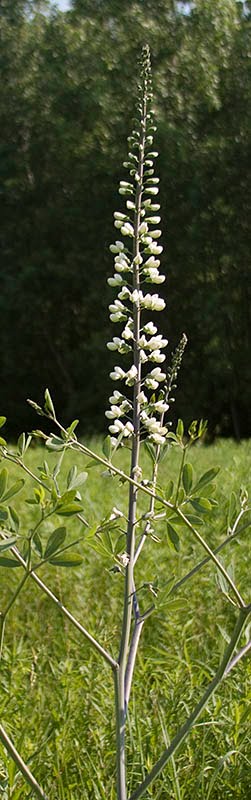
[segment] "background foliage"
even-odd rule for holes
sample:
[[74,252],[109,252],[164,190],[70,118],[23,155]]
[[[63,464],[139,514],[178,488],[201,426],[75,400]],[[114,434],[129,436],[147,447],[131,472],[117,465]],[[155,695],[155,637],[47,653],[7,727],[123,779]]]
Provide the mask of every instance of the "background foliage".
[[0,10],[0,56],[1,86],[0,90],[1,328],[1,409],[9,418],[9,433],[34,425],[33,412],[24,404],[27,395],[39,400],[43,386],[49,385],[60,413],[68,420],[78,411],[83,430],[103,429],[110,361],[103,342],[110,337],[106,307],[112,296],[105,279],[112,269],[108,246],[113,239],[113,208],[119,207],[116,189],[134,109],[136,61],[144,41],[151,46],[157,119],[164,252],[163,267],[168,274],[166,329],[172,350],[184,329],[189,339],[182,375],[182,392],[176,405],[186,422],[197,416],[209,417],[210,430],[242,437],[251,435],[250,334],[251,285],[249,260],[251,83],[250,78],[250,2],[198,0],[189,5],[169,0],[130,0],[72,0],[72,10],[64,13],[38,0],[2,0]]

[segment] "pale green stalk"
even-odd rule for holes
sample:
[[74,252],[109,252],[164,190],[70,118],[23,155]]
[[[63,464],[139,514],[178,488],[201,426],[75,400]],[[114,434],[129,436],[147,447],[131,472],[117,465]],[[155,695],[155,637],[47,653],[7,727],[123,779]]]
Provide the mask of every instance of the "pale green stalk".
[[[134,584],[135,529],[137,517],[137,495],[138,487],[131,481],[129,489],[129,504],[127,538],[127,547],[128,563],[126,567],[124,594],[124,605],[119,658],[119,669],[115,679],[117,683],[116,694],[116,717],[117,747],[119,754],[117,765],[117,782],[118,800],[127,800],[126,777],[125,727],[126,721],[126,673],[131,626]],[[130,477],[133,479],[137,476],[139,464],[140,436],[140,413],[139,394],[141,390],[141,369],[139,341],[141,319],[140,304],[138,300],[134,305],[133,316],[133,335],[134,339],[133,352],[134,357],[133,363],[137,370],[137,379],[134,385],[133,394],[133,432]],[[136,260],[139,255],[139,233],[143,180],[146,126],[146,97],[145,95],[139,152],[139,180],[137,186],[135,200],[134,227],[133,254],[133,289],[139,291],[140,285],[139,265]]]
[[16,749],[8,735],[5,730],[1,723],[0,725],[0,738],[4,746],[11,757],[14,761],[18,769],[22,774],[29,785],[37,797],[41,800],[49,800],[48,796],[44,792],[37,782],[35,778],[29,769]]
[[[30,577],[40,588],[54,603],[60,611],[89,642],[94,648],[115,671],[118,666],[116,661],[102,646],[71,613],[61,602],[46,584],[39,578],[35,572],[31,569],[29,573]],[[22,566],[26,569],[26,563],[19,552],[16,546],[14,546],[10,550]]]
[[192,713],[176,734],[171,743],[164,751],[162,755],[137,789],[131,795],[129,800],[139,800],[145,793],[147,789],[153,781],[159,774],[167,763],[169,759],[173,756],[182,743],[187,737],[192,727],[200,715],[222,680],[226,676],[228,666],[231,661],[235,648],[238,642],[249,614],[251,610],[251,606],[240,609],[238,617],[230,642],[225,651],[223,658],[213,679],[208,686],[201,699],[196,705]]

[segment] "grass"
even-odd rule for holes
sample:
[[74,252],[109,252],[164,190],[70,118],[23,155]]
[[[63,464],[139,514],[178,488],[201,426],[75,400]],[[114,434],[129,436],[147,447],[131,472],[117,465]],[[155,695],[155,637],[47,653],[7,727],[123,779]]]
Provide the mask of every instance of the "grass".
[[[2,721],[22,755],[51,800],[115,800],[115,747],[112,673],[109,667],[31,581],[26,585],[8,619],[0,678],[0,708]],[[234,608],[228,604],[217,583],[214,566],[208,565],[146,621],[140,647],[130,708],[128,732],[128,771],[133,788],[154,762],[201,695],[219,661],[235,618]],[[250,663],[247,658],[233,670],[199,720],[186,743],[146,794],[145,800],[219,800],[246,800],[250,795],[250,775],[251,761],[250,726],[251,674]],[[110,564],[88,546],[84,539],[80,549],[84,557],[83,564],[75,570],[43,567],[40,572],[54,592],[113,655],[117,656],[123,593],[121,575],[109,572]],[[217,546],[225,536],[228,502],[231,492],[239,493],[241,485],[250,490],[251,442],[236,443],[222,440],[209,447],[195,446],[189,458],[198,474],[214,465],[220,465],[217,494],[218,506],[202,533],[211,546]],[[139,562],[138,585],[153,581],[157,575],[163,583],[173,576],[178,580],[204,555],[189,533],[181,532],[181,546],[178,554],[169,544],[161,521],[158,532],[161,542],[149,541]],[[126,510],[127,489],[118,485],[117,479],[102,476],[100,469],[92,469],[82,491],[85,515],[91,524],[108,514],[114,505]],[[222,555],[223,564],[232,570],[246,601],[250,602],[248,528]],[[0,786],[3,800],[26,800],[33,795],[0,744]],[[24,490],[12,502],[22,519],[23,532],[31,523],[31,507],[23,502],[30,495],[31,485],[28,477]],[[0,569],[0,608],[4,605],[17,581],[16,571]],[[179,458],[176,450],[170,450],[161,468],[160,482],[163,486],[177,473]],[[27,452],[27,463],[34,471],[45,455],[38,447]],[[82,533],[81,526],[66,522],[71,536]],[[146,588],[142,590],[142,607],[147,607],[151,599]],[[101,451],[101,442],[93,439],[89,444],[91,448]],[[73,462],[73,455],[66,454],[65,472]],[[86,461],[78,456],[76,462],[79,470],[85,467]],[[119,456],[118,463],[126,468],[126,457]],[[16,467],[10,464],[10,472],[16,475]],[[149,471],[149,462],[145,456],[145,469]]]

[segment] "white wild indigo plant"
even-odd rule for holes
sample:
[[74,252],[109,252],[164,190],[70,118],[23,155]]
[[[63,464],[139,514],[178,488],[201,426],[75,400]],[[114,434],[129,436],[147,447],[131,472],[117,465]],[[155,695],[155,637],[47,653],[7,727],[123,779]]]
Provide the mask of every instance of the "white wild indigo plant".
[[[57,418],[50,394],[46,389],[44,407],[29,401],[40,416],[46,417],[57,426],[57,433],[48,436],[38,429],[27,437],[21,433],[16,449],[9,449],[4,439],[0,439],[1,460],[13,462],[34,481],[34,493],[30,502],[35,511],[33,526],[25,532],[11,500],[23,486],[23,478],[8,485],[8,471],[4,466],[0,474],[0,568],[15,568],[21,576],[0,614],[0,657],[4,647],[4,633],[9,614],[26,582],[31,580],[48,596],[58,609],[81,633],[110,667],[114,676],[114,701],[116,724],[116,785],[113,796],[120,800],[136,800],[146,796],[146,791],[189,734],[195,722],[222,680],[250,648],[251,642],[235,651],[251,611],[251,607],[241,595],[237,586],[219,558],[219,552],[249,525],[247,496],[242,492],[239,509],[232,508],[226,535],[214,552],[198,530],[216,502],[210,495],[210,488],[218,470],[211,468],[198,479],[194,478],[193,469],[187,458],[191,446],[205,431],[205,424],[193,422],[185,438],[183,423],[179,420],[175,434],[169,430],[168,411],[186,343],[186,336],[182,336],[169,365],[165,367],[165,350],[168,342],[158,331],[156,319],[166,305],[155,289],[165,281],[159,270],[162,247],[158,242],[161,235],[158,196],[158,180],[153,171],[157,154],[153,148],[153,136],[156,130],[153,119],[150,58],[148,46],[142,52],[136,122],[129,141],[128,161],[124,165],[129,171],[129,180],[120,182],[119,193],[125,200],[124,210],[115,212],[114,222],[118,238],[110,248],[114,256],[114,276],[108,279],[109,285],[116,290],[116,295],[109,307],[111,322],[118,325],[118,331],[107,347],[117,353],[119,362],[110,374],[114,386],[107,415],[110,435],[105,440],[103,457],[92,451],[75,435],[77,419],[66,429]],[[213,678],[185,722],[164,750],[153,767],[129,795],[126,759],[128,708],[137,652],[143,627],[155,609],[161,588],[156,581],[148,585],[150,603],[141,607],[141,594],[137,576],[137,563],[150,538],[156,539],[159,523],[166,526],[167,534],[174,547],[178,547],[178,532],[187,529],[204,551],[204,558],[178,581],[168,582],[162,589],[165,595],[175,593],[211,559],[216,568],[221,588],[236,611],[236,619],[230,640]],[[77,620],[39,576],[39,569],[45,563],[62,568],[78,566],[82,561],[78,546],[85,540],[101,553],[109,551],[112,570],[118,572],[121,580],[121,627],[118,653],[116,659],[82,623]],[[62,488],[61,466],[66,449],[87,456],[128,487],[128,512],[126,517],[120,509],[119,484],[116,489],[116,504],[106,518],[90,528],[85,516],[84,501],[79,491],[88,476],[87,471],[78,473],[75,461],[67,476],[66,485]],[[58,453],[56,465],[51,472],[46,459],[36,474],[27,465],[25,455],[33,437],[42,439],[48,449]],[[0,723],[0,739],[35,795],[45,800],[47,796],[9,738],[4,726]],[[174,446],[180,450],[180,466],[178,480],[161,489],[158,484],[158,467],[167,449]],[[121,447],[130,448],[131,465],[129,475],[114,464],[113,455]],[[64,524],[68,517],[76,518],[83,527],[83,535],[73,543]],[[146,448],[151,461],[152,479],[146,479],[141,471],[141,447]],[[55,529],[48,534],[47,521],[55,518]],[[140,511],[142,496],[146,502],[144,512]],[[78,544],[77,553],[71,550]]]

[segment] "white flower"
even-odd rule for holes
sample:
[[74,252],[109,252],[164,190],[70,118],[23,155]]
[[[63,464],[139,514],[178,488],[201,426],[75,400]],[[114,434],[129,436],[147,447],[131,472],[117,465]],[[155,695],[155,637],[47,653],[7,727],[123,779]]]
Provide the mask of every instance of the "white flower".
[[155,444],[160,445],[165,443],[165,437],[160,435],[159,433],[155,433],[150,435],[149,439],[155,443]]
[[126,202],[126,206],[128,209],[129,210],[133,210],[135,209],[135,205],[132,201],[128,200]]
[[158,277],[159,275],[158,269],[156,268],[147,268],[143,270],[147,277],[149,282],[154,282],[154,279]]
[[158,245],[154,242],[153,242],[149,244],[148,249],[148,250],[151,254],[156,255],[160,254],[163,250],[163,247],[160,245]]
[[138,403],[139,401],[140,405],[144,405],[148,403],[148,400],[146,396],[143,391],[141,391],[138,396]]
[[123,436],[128,437],[132,435],[134,431],[134,430],[133,426],[131,422],[127,422],[125,426],[124,427]]
[[156,229],[152,231],[151,230],[151,235],[153,239],[157,239],[162,235],[162,231],[160,229]]
[[116,381],[121,379],[124,378],[125,374],[126,374],[119,366],[115,366],[114,369],[114,371],[110,373],[110,376],[112,380]]
[[136,266],[140,265],[143,261],[143,259],[140,253],[134,258],[134,263]]
[[119,556],[118,557],[123,567],[127,567],[128,564],[130,560],[128,553],[124,552],[126,553],[119,554]]
[[124,424],[118,419],[116,419],[113,424],[109,426],[109,432],[113,434],[122,433],[124,429]]
[[158,381],[157,381],[149,377],[145,379],[145,384],[148,389],[154,391],[158,388]]
[[148,226],[146,222],[142,222],[139,227],[138,231],[139,235],[143,235],[147,233],[148,231]]
[[140,355],[140,359],[141,363],[146,363],[148,361],[148,357],[145,352],[145,351],[141,349],[139,355]]
[[122,402],[123,399],[124,401],[124,395],[119,392],[120,391],[114,390],[113,395],[109,397],[109,402],[112,404],[119,403],[117,402]]
[[118,220],[127,220],[128,218],[124,213],[118,212],[114,212],[114,218]]
[[163,401],[156,401],[158,402],[154,403],[154,410],[158,413],[164,414],[169,408],[169,405]]
[[118,261],[120,262],[116,262],[114,265],[116,272],[121,273],[128,271],[132,271],[125,261]]
[[[161,217],[159,216],[149,216],[151,217],[147,217],[147,223],[156,224],[158,225],[160,222],[161,221]],[[151,235],[153,235],[152,233]]]
[[116,405],[112,405],[111,408],[112,409],[105,412],[105,416],[109,419],[115,419],[121,417],[123,414],[123,410],[120,409],[122,408]]
[[156,363],[163,363],[165,360],[166,356],[159,351],[161,350],[157,350],[153,352],[149,356],[149,360]]
[[120,220],[115,220],[114,223],[115,228],[117,229],[121,229],[121,228],[123,224],[124,223]]
[[135,289],[131,294],[130,297],[132,303],[134,303],[141,302],[143,298],[143,294],[142,291],[139,290],[139,291]]
[[121,228],[121,232],[124,236],[128,236],[133,237],[134,235],[134,229],[132,225],[130,223],[126,222]]
[[120,183],[120,187],[125,188],[132,188],[133,190],[133,185],[130,183],[126,181],[121,180]]
[[125,311],[125,307],[121,301],[116,299],[113,303],[109,305],[109,310],[111,313],[115,313],[118,311]]
[[146,334],[150,335],[154,335],[157,331],[157,327],[150,321],[144,325],[143,330]]
[[138,375],[137,369],[135,365],[132,365],[132,366],[128,371],[126,374],[126,378],[125,383],[130,386],[134,384],[137,379]]
[[115,275],[112,277],[108,278],[107,282],[109,286],[113,287],[120,286],[123,284],[124,280],[121,275]]
[[168,340],[164,339],[163,338],[161,334],[156,335],[158,336],[153,336],[147,343],[147,348],[151,350],[157,350],[161,347],[166,347],[168,343]]
[[118,295],[118,296],[120,300],[127,299],[130,297],[130,290],[125,286],[123,286]]
[[123,339],[128,340],[133,338],[133,332],[130,327],[128,323],[121,334]]
[[120,407],[123,414],[127,414],[130,409],[131,411],[132,405],[126,398],[121,404],[121,407]]
[[141,348],[143,348],[147,346],[147,340],[145,335],[143,334],[138,340],[138,346]]
[[146,188],[147,193],[151,195],[157,195],[159,191],[158,187],[152,186]]
[[159,274],[152,278],[152,283],[155,284],[162,284],[165,280],[165,276],[163,275],[159,275]]
[[149,247],[152,243],[152,237],[149,235],[145,235],[141,237],[141,242],[147,247]]
[[163,310],[165,307],[165,301],[156,294],[150,295],[152,294],[148,294],[143,297],[143,299],[141,303],[142,307],[150,310],[159,311]]
[[126,318],[126,316],[120,312],[116,312],[111,314],[110,317],[111,322],[115,322],[113,323],[124,321]]
[[118,518],[120,518],[124,516],[123,512],[121,511],[115,507],[113,507],[112,512],[109,518],[109,521],[112,521]]
[[158,433],[162,435],[166,433],[167,433],[167,428],[162,426],[161,425],[159,421],[154,417],[149,417],[151,418],[148,418],[143,421],[144,427],[151,433]]
[[144,267],[157,268],[160,266],[160,262],[159,260],[154,258],[154,256],[150,256],[145,262]]
[[166,378],[166,374],[161,372],[160,368],[158,367],[156,368],[154,368],[149,374],[152,378],[159,381],[160,382],[164,381]]
[[114,245],[110,245],[110,251],[113,253],[118,253],[124,250],[124,243],[120,241],[116,241]]

